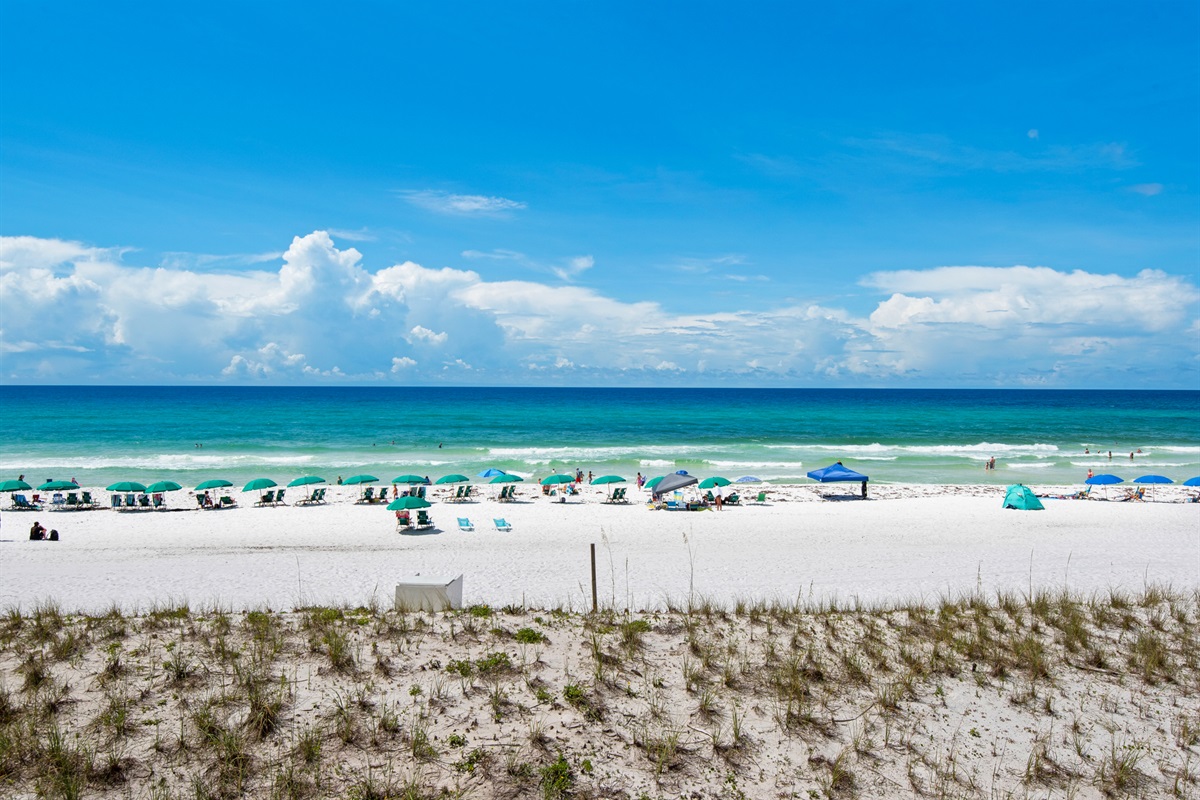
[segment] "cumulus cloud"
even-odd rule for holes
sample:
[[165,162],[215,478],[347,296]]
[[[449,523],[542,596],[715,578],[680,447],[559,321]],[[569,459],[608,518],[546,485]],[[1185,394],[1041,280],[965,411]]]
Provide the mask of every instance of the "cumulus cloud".
[[530,374],[561,383],[692,383],[997,385],[1127,385],[1139,375],[1156,385],[1194,385],[1199,362],[1196,351],[1198,291],[1192,279],[1148,269],[1131,276],[1035,267],[954,266],[872,273],[860,283],[876,297],[865,313],[807,302],[695,314],[678,313],[655,301],[625,302],[584,286],[528,280],[491,280],[473,270],[402,263],[369,270],[354,248],[339,249],[325,231],[295,238],[277,262],[251,268],[198,270],[125,264],[132,251],[26,237],[0,239],[0,288],[5,303],[1,334],[4,378],[10,382],[413,382],[523,383]]
[[472,216],[495,216],[527,208],[526,203],[506,198],[492,196],[456,194],[433,190],[406,190],[399,192],[399,196],[411,204],[427,210],[442,214]]

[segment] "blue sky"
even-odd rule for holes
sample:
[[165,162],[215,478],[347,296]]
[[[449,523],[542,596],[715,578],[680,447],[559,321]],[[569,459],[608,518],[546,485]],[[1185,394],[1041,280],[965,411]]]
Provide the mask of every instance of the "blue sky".
[[790,3],[139,4],[0,3],[0,358],[5,382],[751,385],[1195,387],[1200,384],[1200,9],[1196,4],[859,3],[826,8]]

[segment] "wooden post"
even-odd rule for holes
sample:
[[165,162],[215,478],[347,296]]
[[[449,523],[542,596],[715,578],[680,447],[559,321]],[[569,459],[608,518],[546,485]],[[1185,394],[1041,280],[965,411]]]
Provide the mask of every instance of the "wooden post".
[[592,609],[592,613],[597,613],[598,609],[597,596],[596,563],[596,557],[595,544],[591,542],[590,546],[591,568]]

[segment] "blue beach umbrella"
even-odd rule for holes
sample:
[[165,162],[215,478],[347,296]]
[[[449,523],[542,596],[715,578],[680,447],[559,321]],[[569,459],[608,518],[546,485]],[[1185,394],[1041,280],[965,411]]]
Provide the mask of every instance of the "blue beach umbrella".
[[[1125,482],[1117,476],[1109,474],[1099,474],[1087,479],[1085,483],[1089,485],[1098,485],[1105,486],[1117,484]],[[1105,497],[1107,500],[1107,488],[1105,488]]]
[[490,467],[479,473],[478,473],[477,477],[484,478],[492,478],[497,476],[507,474],[502,470]]
[[738,478],[733,482],[738,483],[761,483],[761,479],[757,477],[753,476],[743,476]]
[[1200,476],[1186,479],[1183,483],[1184,486],[1193,487],[1200,486]]
[[1173,480],[1167,477],[1159,475],[1145,475],[1134,479],[1132,483],[1141,484],[1157,485],[1174,484]]

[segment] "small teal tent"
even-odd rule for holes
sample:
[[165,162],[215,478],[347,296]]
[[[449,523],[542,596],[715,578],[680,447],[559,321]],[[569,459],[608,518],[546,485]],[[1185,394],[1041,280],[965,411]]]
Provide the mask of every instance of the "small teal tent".
[[1027,486],[1019,484],[1008,486],[1003,507],[1024,510],[1043,510],[1044,506]]

